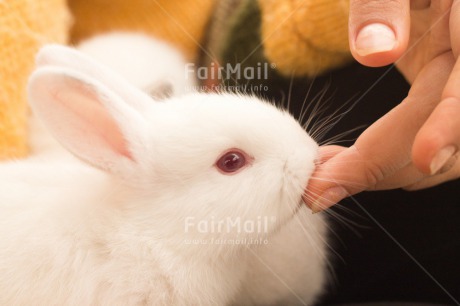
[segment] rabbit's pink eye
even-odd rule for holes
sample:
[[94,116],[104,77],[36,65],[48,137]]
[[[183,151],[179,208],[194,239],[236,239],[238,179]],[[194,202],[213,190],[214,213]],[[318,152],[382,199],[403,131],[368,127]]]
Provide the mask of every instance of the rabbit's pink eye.
[[230,174],[235,172],[237,171],[246,165],[246,158],[243,153],[236,151],[232,151],[225,153],[216,163],[217,168],[221,171],[221,172]]

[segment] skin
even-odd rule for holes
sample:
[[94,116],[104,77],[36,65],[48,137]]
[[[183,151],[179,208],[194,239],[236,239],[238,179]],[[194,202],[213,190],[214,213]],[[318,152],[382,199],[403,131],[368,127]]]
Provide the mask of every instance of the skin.
[[[349,38],[351,51],[356,60],[364,65],[375,67],[394,63],[411,85],[410,93],[400,104],[364,131],[352,147],[326,146],[320,149],[320,164],[309,183],[304,202],[315,212],[326,209],[348,196],[367,190],[378,190],[400,188],[412,190],[426,188],[460,177],[460,163],[457,159],[457,151],[460,146],[460,62],[458,58],[460,45],[460,0],[438,0],[434,1],[418,0],[350,0]],[[382,48],[382,43],[376,47],[371,44],[375,31],[370,30],[376,23],[378,29],[384,28],[388,31],[375,36],[387,38]]]

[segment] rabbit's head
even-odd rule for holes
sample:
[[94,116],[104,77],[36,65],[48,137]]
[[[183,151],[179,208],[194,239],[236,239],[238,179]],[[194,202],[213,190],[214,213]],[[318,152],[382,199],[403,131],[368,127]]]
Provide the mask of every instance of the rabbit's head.
[[38,54],[38,67],[31,77],[28,89],[31,106],[54,136],[64,147],[83,161],[101,169],[120,181],[114,188],[127,188],[129,196],[117,205],[129,205],[131,214],[137,214],[137,220],[152,231],[183,238],[206,239],[267,237],[293,217],[303,204],[301,198],[314,167],[318,146],[289,114],[255,97],[225,94],[191,94],[158,102],[130,85],[114,73],[73,49],[60,46],[46,46]]

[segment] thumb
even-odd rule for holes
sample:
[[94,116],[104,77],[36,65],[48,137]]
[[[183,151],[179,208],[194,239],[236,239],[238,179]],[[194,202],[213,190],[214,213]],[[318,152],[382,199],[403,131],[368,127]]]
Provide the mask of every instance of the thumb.
[[355,59],[364,65],[373,67],[387,65],[392,63],[398,59],[407,47],[410,29],[410,0],[350,0],[349,35],[350,49]]

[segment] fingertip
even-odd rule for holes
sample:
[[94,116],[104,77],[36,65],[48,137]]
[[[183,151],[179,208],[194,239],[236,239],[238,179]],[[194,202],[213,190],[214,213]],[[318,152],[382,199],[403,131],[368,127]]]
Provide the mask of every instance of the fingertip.
[[419,131],[416,136],[413,144],[411,153],[412,161],[415,167],[423,173],[429,175],[431,172],[430,163],[437,151],[441,146],[439,137],[435,136],[438,135],[424,125]]
[[339,186],[335,186],[328,189],[323,193],[309,206],[314,214],[325,210],[340,202],[340,201],[349,196],[349,194],[343,187]]
[[[323,163],[317,165],[317,167],[310,179],[303,199],[306,205],[311,209],[313,213],[319,212],[327,209],[339,202],[343,199],[351,195],[346,185],[343,185],[339,182],[349,181],[343,177],[347,177],[349,173],[349,169],[346,162],[349,157],[353,161],[356,161],[352,154],[350,155],[346,153],[351,149],[339,146],[325,146],[320,149],[323,160]],[[356,152],[352,147],[350,152]],[[345,153],[345,157],[341,155]]]
[[453,156],[457,153],[460,146],[459,140],[460,134],[460,123],[457,119],[460,114],[460,104],[458,99],[454,98],[448,98],[441,101],[415,137],[414,144],[412,150],[412,160],[415,166],[423,173],[430,175],[437,174]]
[[445,169],[450,168],[449,165],[451,166],[453,165],[451,161],[453,160],[457,150],[456,146],[452,145],[447,145],[449,146],[444,147],[437,152],[434,156],[430,163],[430,174],[432,175],[440,173],[438,172],[443,172],[442,169],[445,168]]
[[387,52],[393,50],[397,46],[398,42],[394,30],[389,26],[383,23],[372,23],[366,25],[359,30],[354,41],[354,47],[355,51],[358,55],[363,57],[367,56],[371,54],[382,53]]
[[347,149],[346,147],[335,145],[329,145],[325,146],[320,146],[318,152],[318,156],[317,161],[321,164],[327,161],[332,158],[336,155]]
[[350,46],[352,54],[357,61],[364,65],[372,67],[378,67],[388,65],[396,61],[405,50],[405,43],[399,39],[393,27],[382,22],[375,22],[373,23],[366,24],[359,28],[355,35],[350,38]]
[[410,24],[410,0],[370,0],[366,1],[358,0],[350,0],[349,33],[350,50],[355,59],[362,64],[368,66],[375,67],[387,65],[396,61],[405,52],[409,40]]
[[309,207],[313,212],[317,212],[321,210],[320,208],[326,209],[326,208],[331,206],[335,203],[333,203],[324,195],[326,191],[332,188],[336,185],[331,178],[325,175],[321,170],[317,170],[313,176],[311,177],[306,190],[303,197],[303,200],[307,207]]

